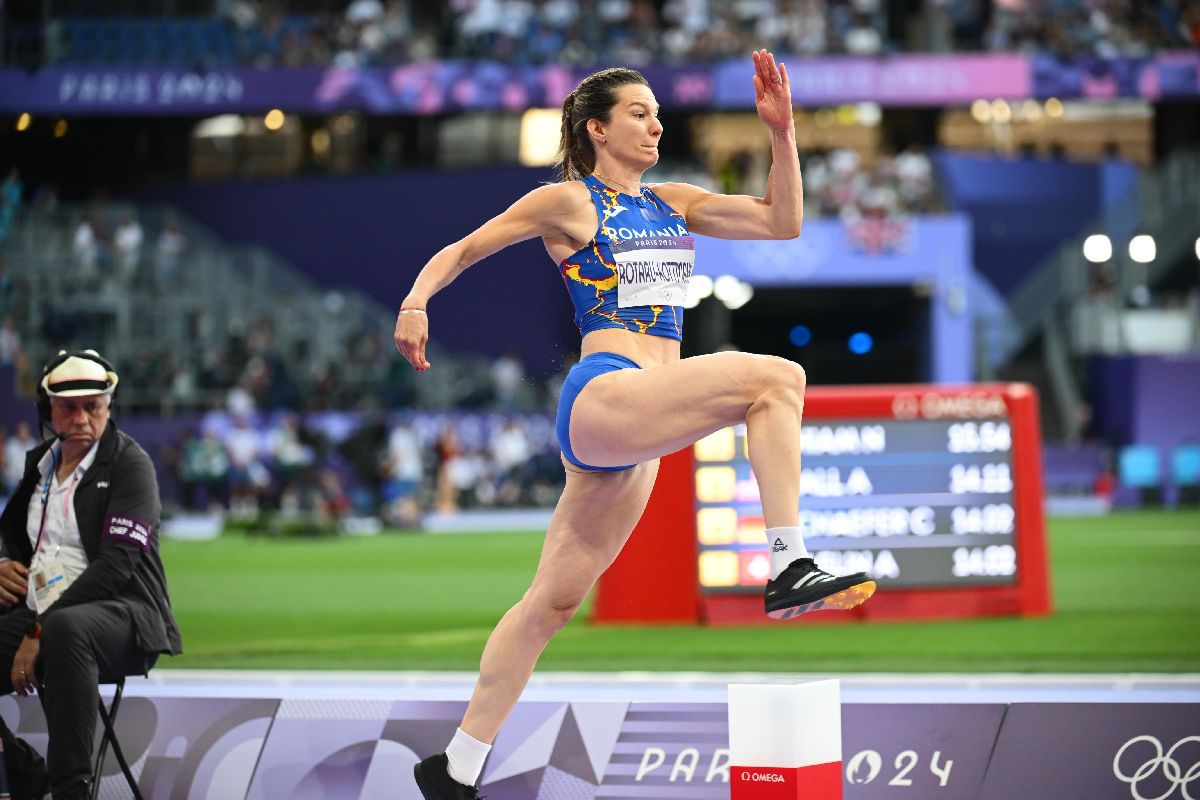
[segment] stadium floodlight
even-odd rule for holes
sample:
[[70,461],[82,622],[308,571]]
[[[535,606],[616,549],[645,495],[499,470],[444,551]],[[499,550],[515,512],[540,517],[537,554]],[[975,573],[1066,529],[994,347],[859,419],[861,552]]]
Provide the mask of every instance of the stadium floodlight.
[[714,294],[727,308],[734,310],[742,307],[752,298],[754,293],[751,285],[729,275],[722,275],[715,280],[713,290]]
[[27,112],[23,112],[18,116],[15,127],[18,132],[24,132],[30,127],[32,120],[32,116]]
[[991,103],[990,110],[992,118],[996,123],[1005,124],[1011,122],[1012,118],[1012,110],[1008,102],[1002,99],[996,99]]
[[1045,103],[1045,111],[1048,117],[1059,118],[1063,116],[1065,110],[1062,101],[1055,97],[1050,97]]
[[1042,115],[1042,106],[1036,101],[1031,99],[1025,101],[1021,107],[1021,115],[1026,121],[1035,122],[1041,119]]
[[1200,237],[1197,237],[1195,244],[1195,253],[1198,260],[1200,260]]
[[683,305],[686,308],[695,308],[702,300],[712,296],[714,289],[714,281],[707,275],[694,275],[691,278],[689,283],[687,296]]
[[739,309],[751,300],[754,294],[754,288],[748,283],[739,281],[735,295],[725,300],[725,304],[732,310]]
[[973,102],[971,106],[971,112],[972,116],[978,123],[983,124],[991,121],[991,105],[986,100],[980,99]]
[[1139,263],[1150,263],[1154,261],[1156,257],[1156,244],[1152,236],[1144,234],[1132,238],[1129,243],[1129,255],[1132,260]]
[[1084,240],[1082,249],[1084,257],[1090,262],[1095,263],[1103,263],[1109,261],[1112,256],[1112,246],[1110,238],[1103,234],[1094,234],[1089,236]]
[[273,131],[280,130],[286,122],[286,115],[279,109],[272,109],[264,116],[264,126],[269,130]]
[[789,333],[789,339],[792,344],[797,347],[804,347],[811,343],[813,337],[811,329],[807,326],[800,324],[793,327]]
[[331,145],[331,138],[327,128],[320,128],[313,132],[310,138],[311,147],[314,154],[317,158],[322,159],[326,158],[329,153]]
[[857,355],[866,355],[872,351],[874,343],[873,337],[868,332],[859,331],[850,336],[848,342],[848,349],[853,353]]
[[518,151],[519,162],[525,166],[546,166],[554,163],[557,154],[561,132],[561,119],[562,113],[560,109],[536,108],[525,111],[521,118]]
[[245,121],[241,116],[234,114],[224,114],[201,120],[195,127],[194,134],[195,138],[229,138],[241,135],[245,129]]
[[882,117],[882,113],[880,105],[874,102],[861,102],[856,105],[856,114],[859,124],[866,126],[876,126],[880,124]]

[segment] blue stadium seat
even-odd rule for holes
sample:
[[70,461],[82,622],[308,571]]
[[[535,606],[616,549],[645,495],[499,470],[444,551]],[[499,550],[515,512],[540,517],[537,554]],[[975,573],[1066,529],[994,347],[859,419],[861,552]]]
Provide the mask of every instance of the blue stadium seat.
[[1140,489],[1159,488],[1162,478],[1162,468],[1158,448],[1146,445],[1130,445],[1120,449],[1118,457],[1118,475],[1120,483],[1124,486]]
[[1181,487],[1195,487],[1200,486],[1200,444],[1184,444],[1175,448],[1171,456],[1172,480],[1175,485]]

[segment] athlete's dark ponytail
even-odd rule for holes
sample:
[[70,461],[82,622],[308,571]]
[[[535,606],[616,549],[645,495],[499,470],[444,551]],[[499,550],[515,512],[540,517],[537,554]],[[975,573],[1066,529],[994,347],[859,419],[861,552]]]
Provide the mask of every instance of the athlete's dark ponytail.
[[617,91],[620,87],[631,84],[649,85],[645,77],[636,70],[618,67],[602,70],[588,76],[563,101],[561,136],[556,168],[561,181],[579,179],[591,174],[595,165],[595,151],[587,129],[589,119],[597,119],[604,123],[609,123],[611,111],[617,100]]

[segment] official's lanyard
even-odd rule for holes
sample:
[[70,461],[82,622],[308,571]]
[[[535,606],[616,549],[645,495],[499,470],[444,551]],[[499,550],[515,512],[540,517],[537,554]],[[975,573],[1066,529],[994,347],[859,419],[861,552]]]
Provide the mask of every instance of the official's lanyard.
[[[33,550],[31,560],[37,556],[45,529],[52,482],[56,474],[58,462],[58,450],[52,450],[52,462],[51,469],[47,475],[43,489],[42,504],[42,511],[37,538]],[[71,484],[64,493],[63,506],[63,515],[64,525],[69,519],[70,503],[79,480],[78,467],[73,472]],[[65,534],[65,530],[60,532],[59,550],[62,546],[62,539]]]

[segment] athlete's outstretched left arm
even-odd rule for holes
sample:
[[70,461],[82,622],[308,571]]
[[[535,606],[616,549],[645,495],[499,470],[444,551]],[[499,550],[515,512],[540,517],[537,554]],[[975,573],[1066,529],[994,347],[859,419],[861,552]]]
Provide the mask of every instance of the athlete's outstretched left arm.
[[753,80],[758,115],[770,130],[772,139],[772,164],[763,198],[740,195],[717,194],[689,184],[664,184],[656,188],[664,200],[683,213],[689,229],[694,233],[728,239],[782,239],[798,237],[801,228],[803,212],[803,194],[789,81],[785,64],[776,64],[773,54],[761,49],[753,54],[755,73]]
[[569,216],[571,191],[564,182],[540,187],[526,194],[505,211],[488,221],[464,238],[445,247],[431,258],[419,273],[398,314],[393,340],[398,350],[416,370],[422,371],[431,367],[425,356],[428,333],[427,303],[434,294],[448,285],[472,265],[507,246],[538,236],[561,233],[564,219]]

